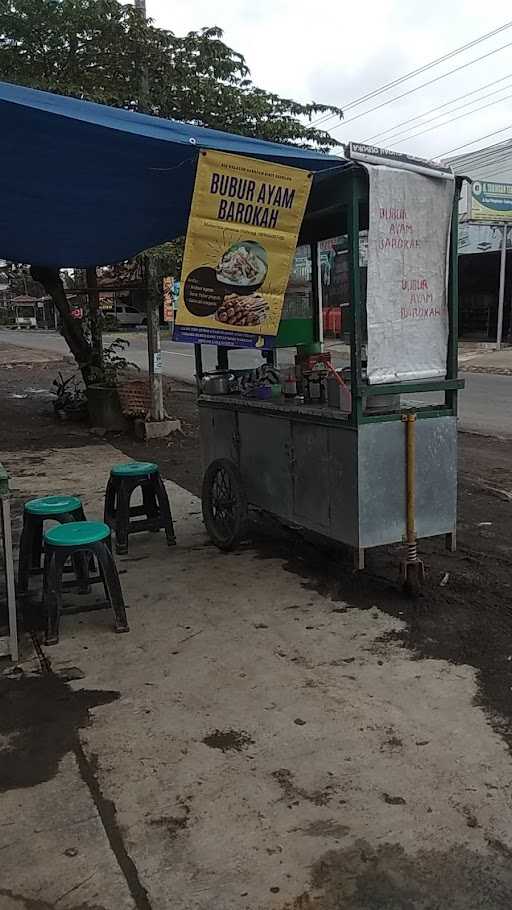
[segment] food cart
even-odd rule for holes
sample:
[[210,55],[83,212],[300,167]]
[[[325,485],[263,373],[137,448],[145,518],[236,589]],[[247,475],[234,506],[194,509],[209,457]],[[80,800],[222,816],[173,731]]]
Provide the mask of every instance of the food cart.
[[[436,228],[436,211],[425,204],[422,240],[405,209],[379,207],[384,232],[368,244],[368,261],[360,253],[367,242],[371,208],[372,167],[355,159],[342,168],[315,175],[300,234],[278,334],[267,341],[261,358],[268,363],[255,372],[253,350],[247,371],[233,367],[233,349],[218,347],[216,373],[204,373],[201,344],[195,345],[202,454],[205,470],[202,495],[205,524],[214,544],[229,550],[247,533],[248,509],[269,513],[288,526],[313,532],[353,548],[356,568],[363,569],[365,549],[396,543],[407,544],[404,574],[411,587],[423,579],[423,565],[417,554],[417,538],[445,535],[448,547],[455,549],[457,482],[457,395],[464,382],[457,378],[457,213],[459,186],[450,173],[436,174],[413,163],[411,171],[425,175],[428,182],[450,179],[448,215],[444,227],[439,213],[439,282],[444,282],[442,306],[437,307],[431,276],[407,279],[406,256],[402,253],[401,293],[408,299],[400,318],[413,328],[407,342],[392,349],[394,381],[382,369],[382,357],[372,377],[369,364],[382,337],[390,336],[392,298],[386,295],[384,260],[386,247],[398,248],[403,241],[387,241],[388,234],[413,238],[405,242],[418,257]],[[345,288],[340,282],[339,300],[346,348],[345,363],[333,368],[329,354],[322,353],[322,251],[330,237],[338,240],[332,247],[342,251],[347,279]],[[369,294],[375,294],[375,275],[384,284],[382,324],[371,327]],[[415,357],[421,361],[423,344],[428,359],[434,347],[441,369],[416,368]],[[286,374],[292,348],[298,351],[290,376],[292,396],[286,397]],[[395,194],[403,176],[402,162],[392,162]],[[380,180],[383,162],[370,158]],[[261,394],[262,377],[267,393]],[[329,294],[329,307],[336,303]],[[369,278],[373,266],[373,286]]]

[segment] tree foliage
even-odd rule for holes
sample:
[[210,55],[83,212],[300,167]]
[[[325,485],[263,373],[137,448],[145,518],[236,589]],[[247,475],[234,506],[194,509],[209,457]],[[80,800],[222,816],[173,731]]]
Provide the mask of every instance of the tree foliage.
[[[315,103],[302,104],[254,86],[244,57],[223,43],[221,28],[207,28],[179,37],[143,18],[133,5],[112,0],[0,0],[0,80],[119,107],[263,139],[328,149],[338,144],[329,134],[314,125],[315,115],[326,113],[342,114],[338,108]],[[31,274],[52,297],[61,317],[62,332],[88,384],[104,364],[100,341],[93,330],[97,314],[95,304],[89,307],[90,326],[72,319],[61,274],[55,269],[32,267]],[[182,246],[178,241],[140,255],[145,269],[156,281],[163,274],[176,274],[181,264]]]
[[222,42],[221,28],[207,28],[179,37],[147,20],[130,4],[122,5],[115,0],[0,0],[0,79],[127,109],[147,111],[156,115],[265,139],[328,148],[338,142],[310,122],[318,114],[332,112],[341,115],[339,108],[314,103],[302,104],[263,90],[253,84],[245,58]]

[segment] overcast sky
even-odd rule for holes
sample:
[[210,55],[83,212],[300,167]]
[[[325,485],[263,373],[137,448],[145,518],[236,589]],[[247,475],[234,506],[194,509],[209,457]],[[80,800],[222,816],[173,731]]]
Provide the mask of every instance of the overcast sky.
[[[216,24],[224,30],[225,41],[246,56],[255,84],[302,101],[314,100],[342,106],[364,94],[506,23],[512,16],[512,8],[508,0],[495,0],[490,6],[480,0],[435,0],[421,4],[412,0],[368,1],[364,3],[323,2],[318,4],[298,0],[147,0],[147,11],[157,24],[178,34]],[[436,125],[437,129],[393,146],[397,149],[433,157],[505,126],[509,128],[461,151],[465,151],[512,137],[512,28],[380,97],[345,114],[346,120],[381,102],[510,42],[511,46],[436,83],[337,129],[334,118],[329,124],[336,139],[364,141],[389,128],[503,77],[510,77],[456,103],[456,107],[474,99],[473,107],[507,99],[471,115],[454,120],[471,109],[466,107],[443,118],[447,125],[425,124],[424,128]],[[401,135],[422,129],[416,120],[401,131]],[[374,140],[377,144],[392,145],[384,136]],[[487,99],[481,96],[497,92]]]

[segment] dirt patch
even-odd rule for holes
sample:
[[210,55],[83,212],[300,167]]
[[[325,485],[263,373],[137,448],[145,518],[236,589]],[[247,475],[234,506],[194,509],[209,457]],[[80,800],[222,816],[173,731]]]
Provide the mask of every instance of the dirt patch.
[[304,827],[294,828],[290,830],[293,832],[299,831],[311,837],[325,837],[338,839],[347,836],[350,832],[350,828],[337,822],[333,819],[320,819],[310,823]]
[[375,849],[365,841],[359,841],[348,849],[332,850],[322,856],[312,867],[310,890],[284,906],[282,910],[383,910],[438,910],[445,908],[456,910],[509,910],[512,898],[512,871],[509,858],[493,848],[487,855],[477,854],[463,847],[457,847],[447,851],[427,851],[408,856],[400,845],[385,844]]
[[253,740],[247,732],[230,729],[225,731],[216,730],[203,738],[202,742],[211,748],[217,749],[223,752],[233,751],[240,752],[244,749],[253,744]]
[[109,434],[101,439],[91,434],[86,424],[55,420],[51,396],[41,394],[41,390],[51,390],[52,382],[60,369],[66,377],[74,372],[73,365],[62,360],[54,363],[29,366],[17,365],[9,369],[0,369],[0,423],[2,427],[2,449],[9,450],[20,448],[36,451],[49,447],[62,448],[99,444],[106,439],[132,459],[157,462],[164,477],[172,480],[195,494],[200,492],[201,480],[196,394],[193,388],[163,377],[165,406],[169,414],[181,421],[182,431],[162,440],[154,440],[149,443],[138,442],[128,434]]
[[292,804],[297,804],[303,800],[310,802],[317,806],[323,806],[327,805],[333,795],[334,787],[329,785],[322,789],[310,791],[297,785],[295,781],[294,776],[289,769],[279,769],[271,774],[280,786],[283,792],[282,799]]
[[151,819],[150,826],[164,827],[170,839],[174,839],[178,834],[186,829],[188,825],[190,813],[190,806],[183,801],[179,800],[178,801],[182,810],[182,814],[174,816],[162,816],[155,819]]
[[406,800],[399,796],[394,796],[384,792],[381,796],[386,804],[395,806],[402,805],[406,805]]
[[0,733],[8,738],[7,743],[0,752],[0,793],[19,788],[32,787],[55,776],[62,758],[74,749],[79,729],[88,726],[91,721],[90,709],[103,704],[108,704],[120,697],[116,691],[74,690],[63,679],[51,674],[38,675],[8,677],[0,680]]
[[[12,902],[19,903],[21,910],[58,910],[55,903],[50,903],[40,899],[33,899],[17,893],[7,888],[0,888],[0,897],[4,897],[9,898]],[[67,910],[105,910],[105,907],[97,904],[83,903],[78,904],[67,905]]]

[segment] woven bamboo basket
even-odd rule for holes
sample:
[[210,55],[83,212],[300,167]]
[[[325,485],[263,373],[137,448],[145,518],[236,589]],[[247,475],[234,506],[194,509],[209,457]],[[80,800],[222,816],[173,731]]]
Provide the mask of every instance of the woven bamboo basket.
[[151,402],[149,381],[146,379],[136,379],[119,384],[117,388],[123,414],[130,417],[145,416],[150,409]]

